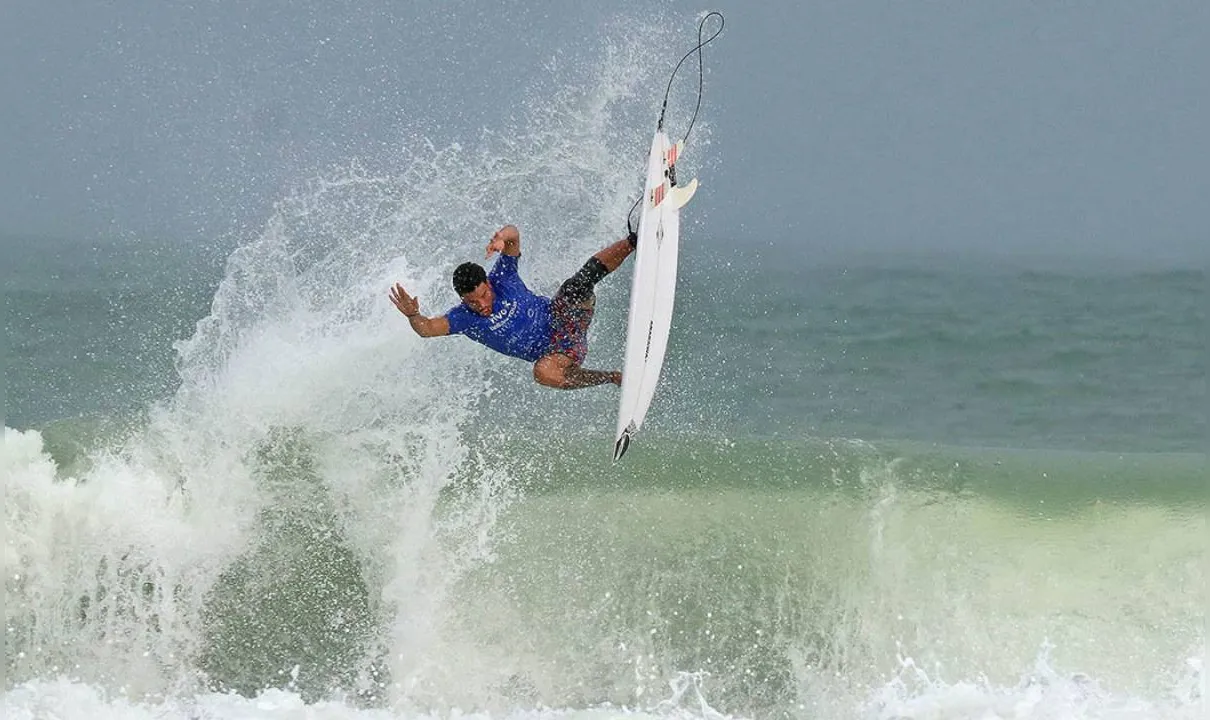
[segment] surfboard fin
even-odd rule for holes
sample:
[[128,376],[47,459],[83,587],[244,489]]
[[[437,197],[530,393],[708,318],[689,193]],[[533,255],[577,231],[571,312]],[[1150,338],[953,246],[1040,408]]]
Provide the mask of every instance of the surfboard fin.
[[616,442],[613,459],[615,462],[621,459],[628,449],[631,443],[632,438],[637,429],[633,420],[623,432]]
[[669,199],[674,209],[679,209],[689,202],[697,190],[698,185],[698,181],[695,177],[686,185],[672,187],[669,193]]

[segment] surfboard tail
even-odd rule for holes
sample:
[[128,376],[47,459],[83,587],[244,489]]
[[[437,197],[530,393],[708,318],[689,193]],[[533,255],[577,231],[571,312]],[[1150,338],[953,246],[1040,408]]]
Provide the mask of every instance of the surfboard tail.
[[621,459],[628,449],[631,443],[633,436],[637,430],[636,424],[632,421],[623,432],[621,436],[616,440],[613,459],[615,462]]

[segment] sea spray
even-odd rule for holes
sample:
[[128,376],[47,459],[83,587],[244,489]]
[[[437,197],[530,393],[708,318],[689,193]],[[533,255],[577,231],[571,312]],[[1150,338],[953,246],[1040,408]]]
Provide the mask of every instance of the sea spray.
[[470,569],[492,561],[496,524],[532,463],[507,453],[507,417],[482,417],[493,396],[514,395],[508,409],[520,417],[546,411],[519,364],[513,381],[490,367],[507,362],[459,339],[423,341],[412,334],[385,297],[391,282],[403,282],[434,316],[456,301],[446,284],[450,266],[477,253],[494,228],[509,221],[523,227],[526,278],[538,292],[549,292],[589,254],[619,236],[639,181],[639,157],[665,59],[644,38],[654,31],[628,28],[624,41],[603,38],[603,62],[576,55],[555,60],[500,130],[445,148],[425,141],[423,127],[401,141],[397,157],[350,163],[299,185],[279,202],[259,235],[232,252],[208,314],[177,348],[178,391],[149,409],[147,422],[95,449],[66,476],[46,455],[37,434],[6,431],[4,454],[15,467],[5,478],[9,683],[63,676],[135,696],[189,693],[205,688],[253,694],[278,686],[312,700],[334,694],[403,707],[445,707],[455,700],[473,705],[501,695],[493,651],[465,632],[450,593]]

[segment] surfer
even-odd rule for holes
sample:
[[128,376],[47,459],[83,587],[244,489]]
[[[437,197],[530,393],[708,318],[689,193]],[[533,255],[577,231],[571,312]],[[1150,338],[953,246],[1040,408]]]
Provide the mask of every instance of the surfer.
[[463,301],[441,316],[427,317],[420,313],[418,300],[397,283],[390,291],[391,300],[420,337],[432,337],[461,334],[500,353],[532,362],[534,380],[544,386],[562,389],[577,389],[609,383],[621,385],[622,372],[584,369],[582,365],[587,354],[587,331],[593,315],[596,283],[619,266],[634,250],[638,239],[633,232],[596,253],[571,277],[562,283],[552,299],[530,291],[519,275],[520,233],[514,225],[506,225],[494,234],[486,248],[486,257],[500,253],[490,273],[477,263],[467,262],[456,267],[452,278],[453,288]]

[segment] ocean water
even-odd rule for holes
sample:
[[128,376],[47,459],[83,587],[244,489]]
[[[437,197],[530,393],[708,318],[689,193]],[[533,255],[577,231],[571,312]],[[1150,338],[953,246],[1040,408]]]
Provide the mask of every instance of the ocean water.
[[[716,238],[710,228],[710,127],[700,126],[685,161],[706,183],[685,215],[681,292],[664,381],[646,426],[622,464],[610,464],[616,388],[560,393],[535,387],[527,367],[457,338],[422,340],[411,334],[385,294],[401,280],[432,314],[455,302],[446,277],[505,221],[523,228],[523,276],[547,293],[618,232],[639,185],[652,105],[664,89],[642,37],[609,46],[603,63],[571,68],[507,127],[445,147],[412,138],[382,172],[354,163],[297,185],[257,232],[230,247],[157,241],[8,240],[4,284],[7,392],[2,467],[5,521],[5,717],[332,718],[1205,718],[1207,526],[1205,268],[1143,268],[1004,257],[804,257],[789,237]],[[602,283],[589,366],[619,366],[628,270]]]

